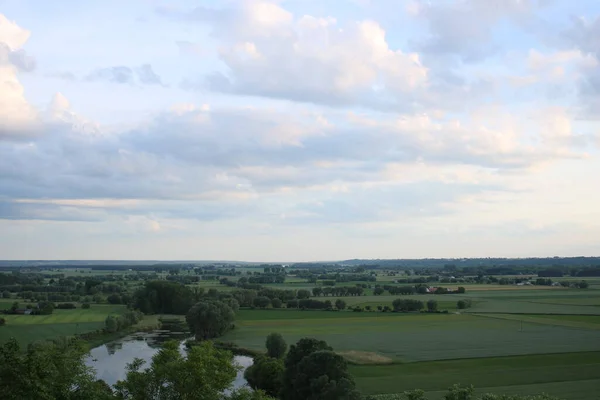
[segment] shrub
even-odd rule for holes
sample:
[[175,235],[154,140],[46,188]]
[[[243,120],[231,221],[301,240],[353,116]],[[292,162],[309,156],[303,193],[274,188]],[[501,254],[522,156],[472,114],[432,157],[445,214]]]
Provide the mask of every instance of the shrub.
[[91,307],[90,303],[83,303],[81,306],[82,309],[90,309]]

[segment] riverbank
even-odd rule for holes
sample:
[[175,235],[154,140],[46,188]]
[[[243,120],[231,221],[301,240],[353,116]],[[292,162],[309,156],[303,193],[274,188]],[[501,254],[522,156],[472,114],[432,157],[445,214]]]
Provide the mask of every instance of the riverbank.
[[74,336],[86,342],[90,349],[122,338],[137,332],[150,332],[156,330],[161,329],[162,325],[161,320],[166,317],[158,315],[144,315],[143,319],[136,324],[117,332],[111,333],[100,330],[76,335]]

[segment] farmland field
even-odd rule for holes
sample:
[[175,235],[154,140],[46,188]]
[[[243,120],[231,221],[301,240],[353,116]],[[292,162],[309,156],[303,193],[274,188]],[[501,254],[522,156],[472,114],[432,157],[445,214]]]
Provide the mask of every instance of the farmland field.
[[243,310],[239,314],[237,328],[222,338],[226,341],[231,341],[242,347],[258,350],[264,349],[264,339],[270,332],[280,332],[289,343],[307,336],[325,340],[338,351],[361,351],[372,352],[399,362],[407,362],[465,358],[586,351],[595,350],[600,352],[600,332],[592,329],[539,324],[505,319],[480,317],[473,315],[439,314],[405,314],[366,312],[361,313],[343,312],[307,311]]
[[[324,340],[351,363],[350,369],[361,391],[368,394],[395,393],[417,388],[425,390],[429,399],[442,399],[448,387],[455,383],[475,384],[478,393],[533,394],[545,392],[569,400],[587,400],[600,386],[600,290],[579,290],[547,287],[543,290],[524,286],[495,287],[488,285],[466,286],[467,293],[459,295],[413,295],[409,296],[381,295],[350,296],[342,298],[349,306],[372,307],[389,305],[398,297],[424,301],[435,299],[440,310],[450,310],[448,314],[408,313],[303,311],[293,310],[240,310],[235,329],[221,339],[246,348],[263,351],[265,337],[272,332],[280,332],[289,344],[303,337],[313,337]],[[456,300],[471,299],[473,308],[456,310]],[[332,296],[320,299],[336,300]]]
[[[6,315],[2,317],[6,319],[6,325],[0,329],[0,343],[3,343],[11,337],[15,337],[22,346],[37,340],[52,339],[64,336],[92,331],[104,327],[104,322],[107,316],[120,314],[125,311],[125,306],[119,305],[94,305],[89,309],[77,309],[67,310],[55,309],[52,315]],[[1,309],[6,305],[0,305]]]

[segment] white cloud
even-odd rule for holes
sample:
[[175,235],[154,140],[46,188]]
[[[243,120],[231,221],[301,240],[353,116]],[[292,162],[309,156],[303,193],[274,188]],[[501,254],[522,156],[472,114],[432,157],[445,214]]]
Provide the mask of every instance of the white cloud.
[[[418,54],[390,48],[384,30],[377,22],[367,20],[341,25],[332,17],[322,18],[306,15],[296,18],[276,3],[256,2],[249,6],[235,12],[231,10],[232,18],[212,20],[216,37],[221,41],[220,58],[230,68],[227,74],[217,73],[209,79],[209,87],[216,90],[321,103],[355,104],[374,102],[373,96],[400,97],[407,93],[423,87],[427,82],[427,69],[421,63]],[[197,86],[187,83],[188,87]]]

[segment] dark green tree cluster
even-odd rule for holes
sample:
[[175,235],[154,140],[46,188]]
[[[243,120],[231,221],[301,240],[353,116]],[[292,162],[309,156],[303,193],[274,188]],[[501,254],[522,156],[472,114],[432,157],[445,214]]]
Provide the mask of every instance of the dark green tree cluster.
[[404,299],[401,298],[394,300],[392,304],[394,311],[401,312],[406,312],[419,311],[423,309],[424,305],[422,301],[411,299]]
[[333,352],[331,347],[326,342],[310,338],[302,339],[290,347],[289,351],[282,361],[286,345],[280,334],[271,334],[267,339],[267,356],[256,357],[254,364],[246,370],[245,377],[252,388],[263,390],[268,394],[284,400],[338,400],[357,400],[363,398],[355,388],[353,378],[348,374],[346,361],[340,356]]
[[131,310],[126,312],[122,315],[115,316],[111,315],[106,318],[104,330],[109,333],[112,333],[124,330],[125,329],[136,324],[143,319],[143,314],[140,312]]
[[203,300],[191,307],[186,315],[186,320],[191,332],[195,334],[196,340],[203,340],[215,338],[221,336],[232,328],[235,318],[235,314],[232,308],[225,303],[217,300]]
[[138,309],[145,314],[172,314],[185,315],[194,302],[194,297],[192,291],[184,285],[174,282],[170,282],[161,280],[147,282],[144,287],[140,289],[135,293],[134,300],[134,308]]

